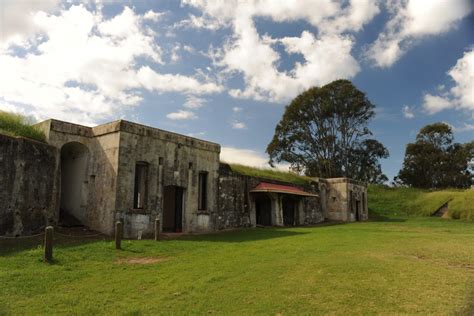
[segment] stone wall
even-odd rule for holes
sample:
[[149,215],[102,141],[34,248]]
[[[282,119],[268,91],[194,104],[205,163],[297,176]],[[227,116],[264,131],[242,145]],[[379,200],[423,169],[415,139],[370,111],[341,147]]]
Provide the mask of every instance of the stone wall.
[[[249,191],[255,187],[261,182],[264,182],[298,187],[309,193],[319,194],[317,184],[303,186],[270,179],[248,176],[233,172],[228,164],[221,163],[219,171],[218,213],[216,226],[218,230],[245,227],[256,227],[256,214],[254,197]],[[309,225],[318,223],[324,220],[319,197],[297,197],[296,224],[301,225]],[[272,222],[277,226],[283,226],[282,211],[282,194],[271,193],[267,194],[271,201],[273,216]]]
[[[183,188],[183,225],[182,230],[186,232],[196,232],[213,231],[217,212],[217,188],[220,145],[173,133],[163,131],[134,123],[121,121],[120,134],[119,166],[117,180],[117,198],[116,202],[117,218],[124,221],[125,235],[134,238],[141,234],[145,236],[153,234],[155,218],[163,218],[164,189],[168,186]],[[147,183],[147,195],[144,209],[134,209],[133,200],[136,162],[144,163],[148,166]],[[206,172],[208,176],[207,187],[207,205],[205,210],[198,210],[198,176],[200,172]]]
[[[56,120],[48,120],[35,125],[45,132],[48,143],[54,146],[58,149],[60,158],[65,155],[66,145],[71,144],[81,145],[85,148],[88,157],[84,172],[80,191],[75,193],[81,196],[81,216],[79,216],[83,224],[93,229],[111,235],[114,231],[114,226],[117,180],[119,143],[120,137],[119,133],[120,121],[113,122],[95,127],[94,128]],[[73,175],[69,175],[63,172],[62,177],[64,180]],[[62,186],[67,185],[63,182]]]
[[40,232],[47,224],[55,224],[57,219],[59,198],[58,190],[59,184],[58,150],[54,147],[40,142],[23,138],[15,138],[0,134],[0,235],[14,236],[34,234]]
[[[334,178],[330,179],[319,179],[322,194],[320,199],[324,202],[323,209],[325,209],[325,216],[327,219],[339,221],[343,221],[368,220],[367,193],[367,188],[366,184],[347,178]],[[356,207],[358,207],[360,212],[360,218],[356,219]]]

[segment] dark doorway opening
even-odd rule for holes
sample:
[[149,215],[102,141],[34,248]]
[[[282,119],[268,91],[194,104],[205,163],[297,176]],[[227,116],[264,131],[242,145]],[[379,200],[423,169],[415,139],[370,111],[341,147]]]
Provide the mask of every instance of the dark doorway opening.
[[285,194],[282,198],[283,217],[283,221],[285,226],[294,226],[296,217],[295,215],[296,213],[296,209],[297,201],[294,197],[286,195]]
[[256,218],[256,223],[257,225],[266,226],[271,226],[272,224],[271,213],[271,201],[269,197],[265,194],[258,194],[255,196]]
[[174,186],[165,186],[164,191],[163,219],[162,230],[165,232],[182,232],[183,210],[183,193],[184,189],[180,187]]
[[356,201],[356,212],[355,217],[356,221],[360,221],[361,220],[360,213],[361,209],[360,211],[361,202],[360,201]]
[[59,223],[64,226],[78,226],[86,223],[87,218],[88,182],[87,172],[89,161],[89,149],[84,145],[77,142],[71,142],[62,146],[60,155],[61,163],[61,186]]

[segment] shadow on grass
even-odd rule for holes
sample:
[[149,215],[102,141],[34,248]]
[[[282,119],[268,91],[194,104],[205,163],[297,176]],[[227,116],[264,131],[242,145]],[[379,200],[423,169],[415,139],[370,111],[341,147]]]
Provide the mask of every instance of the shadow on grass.
[[[38,237],[4,239],[0,239],[0,257],[10,255],[15,253],[37,248],[43,246],[44,240],[44,236],[36,236]],[[55,235],[53,241],[53,248],[65,248],[74,247],[106,240],[108,241],[112,240],[110,238],[105,236],[92,237],[68,237]]]
[[221,232],[211,234],[197,235],[184,235],[178,238],[179,240],[186,241],[198,241],[215,242],[232,243],[251,242],[261,240],[265,240],[277,238],[281,238],[294,236],[308,234],[307,232],[297,232],[280,228],[267,227],[265,228],[255,228],[240,230]]

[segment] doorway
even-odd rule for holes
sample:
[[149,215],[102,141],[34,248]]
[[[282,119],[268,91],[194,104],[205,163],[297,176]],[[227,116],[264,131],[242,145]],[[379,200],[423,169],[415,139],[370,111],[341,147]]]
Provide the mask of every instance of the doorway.
[[269,197],[265,194],[256,194],[255,199],[256,219],[256,223],[257,225],[266,226],[271,226],[272,224],[271,213],[271,201]]
[[360,213],[361,209],[360,205],[361,207],[361,203],[358,199],[356,202],[356,212],[355,217],[356,221],[361,221],[361,215]]
[[285,195],[282,198],[283,219],[284,226],[294,226],[295,224],[295,216],[296,210],[297,200],[291,196]]
[[174,186],[165,186],[164,191],[163,219],[162,230],[165,232],[182,232],[183,210],[183,194],[184,190],[182,187]]
[[71,142],[62,146],[60,155],[61,163],[61,184],[60,207],[60,216],[59,220],[62,225],[71,226],[86,224],[87,216],[86,212],[87,208],[88,188],[87,173],[89,161],[89,149],[84,145],[77,142]]

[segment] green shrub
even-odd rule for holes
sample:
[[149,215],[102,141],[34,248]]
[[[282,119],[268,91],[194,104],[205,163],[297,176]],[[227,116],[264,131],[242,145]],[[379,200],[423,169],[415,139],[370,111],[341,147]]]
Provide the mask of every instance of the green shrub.
[[20,136],[33,139],[38,141],[45,142],[46,138],[43,132],[32,125],[31,120],[19,114],[15,114],[7,112],[0,111],[0,133],[12,136]]

